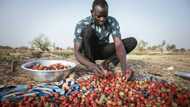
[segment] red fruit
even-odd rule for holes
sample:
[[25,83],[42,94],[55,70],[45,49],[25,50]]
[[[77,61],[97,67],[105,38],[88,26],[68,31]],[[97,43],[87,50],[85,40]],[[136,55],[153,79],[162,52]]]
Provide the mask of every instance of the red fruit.
[[24,96],[23,101],[28,101],[29,97],[28,96]]
[[[24,106],[21,101],[20,103],[19,101],[18,106],[19,107],[24,107]],[[3,107],[3,106],[2,105],[2,107]]]
[[56,104],[52,103],[51,102],[50,107],[55,107],[55,105]]
[[57,99],[59,98],[59,93],[55,93],[57,92],[53,93],[54,98]]
[[39,68],[37,66],[33,66],[32,69],[33,70],[37,70]]

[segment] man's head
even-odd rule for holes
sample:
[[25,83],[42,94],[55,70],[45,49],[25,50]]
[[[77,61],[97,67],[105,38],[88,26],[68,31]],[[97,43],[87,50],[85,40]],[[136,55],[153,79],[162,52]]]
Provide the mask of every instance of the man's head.
[[106,22],[108,14],[108,5],[106,1],[104,0],[94,0],[93,5],[92,3],[92,8],[91,12],[92,16],[95,20],[96,24],[101,25],[102,25]]

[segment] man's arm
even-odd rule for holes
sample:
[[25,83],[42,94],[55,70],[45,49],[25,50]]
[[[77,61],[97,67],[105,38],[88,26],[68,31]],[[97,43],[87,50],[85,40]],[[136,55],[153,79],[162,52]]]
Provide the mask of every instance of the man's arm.
[[87,67],[93,64],[92,62],[91,62],[80,53],[79,50],[81,46],[81,42],[75,42],[74,45],[74,54],[77,60],[83,65],[87,66]]
[[115,46],[116,51],[116,55],[119,60],[121,65],[121,69],[123,72],[123,73],[127,71],[127,65],[126,56],[126,52],[122,41],[120,37],[113,37],[113,39]]
[[126,53],[122,40],[121,41],[120,37],[113,37],[114,42],[116,51],[116,55],[120,62],[121,66],[121,68],[122,72],[127,80],[130,79],[133,73],[133,70],[129,68],[127,64]]
[[96,64],[91,62],[81,54],[79,50],[81,46],[81,42],[74,42],[74,54],[77,60],[78,61],[83,65],[87,67],[89,69],[96,72],[96,73],[100,73],[103,71],[99,70],[102,68],[99,68]]

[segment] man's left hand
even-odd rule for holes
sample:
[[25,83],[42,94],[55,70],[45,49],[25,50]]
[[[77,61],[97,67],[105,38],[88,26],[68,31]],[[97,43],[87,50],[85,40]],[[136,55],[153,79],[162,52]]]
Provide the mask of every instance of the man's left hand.
[[127,70],[123,73],[126,80],[128,80],[132,77],[134,72],[131,68],[127,68]]

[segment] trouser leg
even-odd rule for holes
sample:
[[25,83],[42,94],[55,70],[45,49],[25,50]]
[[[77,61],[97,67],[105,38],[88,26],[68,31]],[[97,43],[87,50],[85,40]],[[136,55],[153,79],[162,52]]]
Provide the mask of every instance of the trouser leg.
[[[99,53],[100,52],[102,53],[98,55],[96,55],[96,59],[107,59],[109,63],[110,62],[111,62],[115,65],[117,65],[119,62],[119,60],[116,55],[115,47],[114,43],[111,43],[99,49]],[[123,43],[125,48],[126,54],[129,54],[134,48],[135,50],[135,48],[137,44],[137,40],[135,38],[131,37],[127,38],[126,38],[122,40]]]

